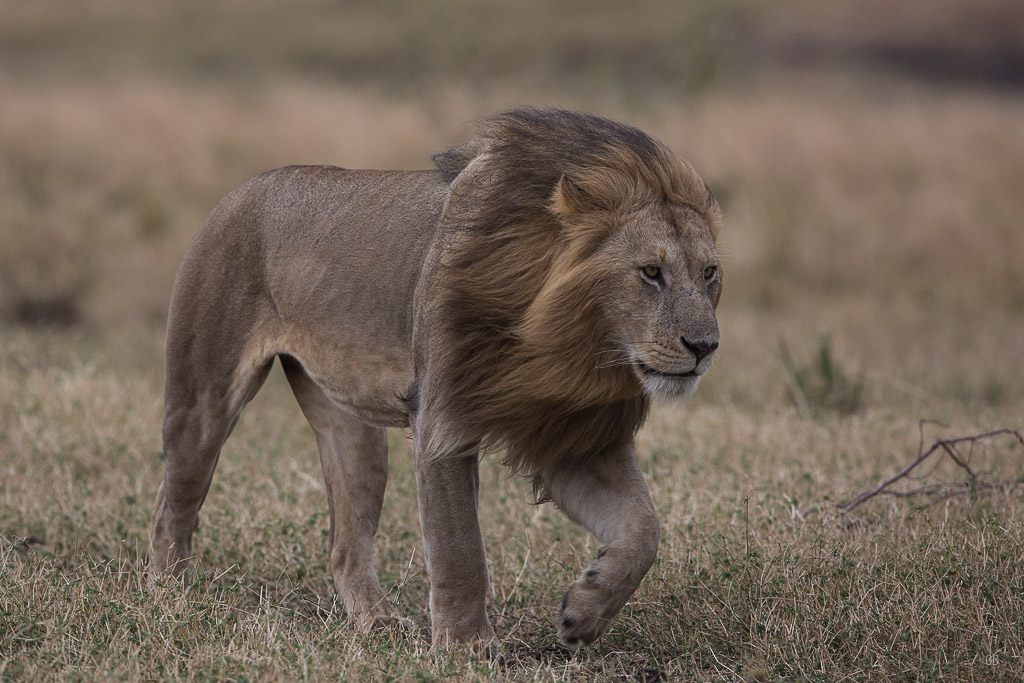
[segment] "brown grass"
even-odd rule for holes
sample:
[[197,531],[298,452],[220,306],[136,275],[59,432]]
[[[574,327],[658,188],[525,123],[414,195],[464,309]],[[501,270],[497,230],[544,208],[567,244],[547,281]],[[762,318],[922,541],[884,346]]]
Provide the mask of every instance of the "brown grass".
[[[914,83],[862,68],[854,75],[834,63],[795,71],[746,65],[695,85],[656,64],[670,54],[668,3],[645,2],[630,26],[617,11],[581,18],[584,69],[554,59],[574,22],[531,4],[504,29],[511,40],[533,22],[545,25],[521,71],[500,74],[495,50],[472,76],[437,58],[415,73],[400,54],[395,77],[331,78],[294,56],[303,44],[321,65],[371,55],[419,31],[361,5],[350,29],[379,37],[334,47],[346,15],[297,12],[295,34],[272,30],[289,16],[261,2],[223,46],[232,67],[199,67],[239,9],[212,14],[196,41],[177,49],[174,30],[199,4],[181,3],[173,21],[97,0],[76,19],[55,3],[3,3],[0,136],[0,679],[80,679],[574,679],[1014,679],[1024,676],[1022,497],[1019,488],[959,497],[924,510],[904,499],[872,499],[846,524],[829,510],[899,471],[917,453],[919,418],[943,420],[931,438],[1021,426],[1024,409],[1024,198],[1024,101],[1015,90]],[[326,507],[311,434],[277,373],[246,413],[223,456],[197,538],[199,570],[184,589],[141,582],[141,548],[162,465],[159,438],[163,316],[174,271],[189,238],[219,196],[255,172],[292,162],[407,168],[427,166],[429,154],[465,139],[471,119],[523,102],[577,107],[630,122],[653,134],[694,163],[723,202],[727,254],[720,360],[689,407],[657,407],[637,448],[664,526],[657,565],[609,633],[595,648],[570,654],[554,646],[554,607],[595,544],[549,506],[529,506],[529,484],[486,462],[481,513],[492,578],[490,613],[506,646],[500,663],[462,652],[426,653],[427,599],[408,440],[397,431],[377,559],[384,581],[418,630],[404,635],[358,635],[338,611],[326,566]],[[1000,441],[975,451],[971,468],[993,480],[1021,476],[1024,452]],[[595,41],[614,42],[611,63],[650,41],[620,73],[657,74],[637,82],[594,66]],[[826,19],[795,14],[768,25],[774,41]],[[281,36],[270,56],[239,76],[254,37]],[[944,462],[907,487],[965,478],[955,464]],[[471,12],[466,26],[431,29],[436,45],[447,45],[481,20]],[[735,54],[713,46],[707,54],[726,66]],[[852,387],[860,393],[852,411],[838,394]],[[707,20],[750,16],[740,5]],[[841,383],[822,369],[823,352]],[[66,43],[63,59],[46,51]],[[151,63],[132,61],[146,47]]]

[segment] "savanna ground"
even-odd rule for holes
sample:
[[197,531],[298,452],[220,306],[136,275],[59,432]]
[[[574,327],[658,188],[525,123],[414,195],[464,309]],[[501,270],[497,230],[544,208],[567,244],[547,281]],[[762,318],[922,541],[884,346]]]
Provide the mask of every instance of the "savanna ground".
[[[836,508],[914,460],[924,418],[924,442],[1024,424],[1024,14],[1012,0],[795,3],[639,4],[416,2],[360,3],[136,3],[2,0],[0,37],[0,679],[398,680],[447,678],[536,680],[1011,679],[1024,677],[1024,488],[986,485],[1024,475],[1024,446],[1005,436],[961,449],[977,481],[942,450],[890,490],[906,492],[932,485],[933,497],[879,495],[843,515]],[[504,649],[496,661],[462,650],[428,653],[427,581],[419,542],[410,441],[392,432],[391,473],[377,550],[382,579],[417,631],[359,634],[338,609],[326,567],[327,507],[312,436],[277,372],[244,415],[222,458],[196,539],[197,569],[184,586],[146,583],[143,572],[148,520],[162,470],[160,439],[163,320],[173,274],[188,240],[219,197],[253,173],[289,163],[332,163],[353,167],[423,168],[431,153],[466,138],[474,118],[518,104],[558,104],[629,121],[658,136],[694,163],[724,203],[726,285],[720,312],[723,346],[716,366],[688,406],[659,406],[639,439],[638,454],[663,524],[660,558],[603,640],[578,652],[556,646],[554,617],[562,593],[597,545],[550,506],[531,506],[528,482],[507,477],[493,457],[484,460],[481,514],[492,579],[489,608]]]

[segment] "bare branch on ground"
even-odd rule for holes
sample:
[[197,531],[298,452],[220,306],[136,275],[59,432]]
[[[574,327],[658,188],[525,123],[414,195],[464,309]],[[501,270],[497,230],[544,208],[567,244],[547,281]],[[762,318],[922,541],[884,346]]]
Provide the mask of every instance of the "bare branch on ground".
[[[886,495],[902,498],[925,498],[924,508],[949,498],[980,490],[1003,489],[1024,484],[1024,475],[1017,478],[994,481],[987,481],[970,467],[971,455],[977,446],[1001,437],[1011,437],[1024,448],[1024,434],[1017,429],[1002,428],[975,435],[935,440],[927,449],[923,446],[925,425],[933,422],[923,419],[919,424],[920,437],[917,457],[899,472],[872,489],[862,492],[850,500],[836,506],[841,513],[848,513],[865,502],[879,495]],[[910,479],[913,471],[935,454],[940,452],[945,454],[968,475],[966,481],[930,484],[906,491],[895,491],[890,489],[891,485],[903,479]]]

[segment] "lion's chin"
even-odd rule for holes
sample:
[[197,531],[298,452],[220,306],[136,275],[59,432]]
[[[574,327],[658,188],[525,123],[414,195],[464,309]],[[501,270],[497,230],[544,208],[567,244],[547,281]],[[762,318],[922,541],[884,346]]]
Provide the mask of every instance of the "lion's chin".
[[652,399],[673,400],[681,401],[690,398],[695,392],[703,375],[694,375],[684,376],[650,375],[642,375],[640,379],[645,393]]

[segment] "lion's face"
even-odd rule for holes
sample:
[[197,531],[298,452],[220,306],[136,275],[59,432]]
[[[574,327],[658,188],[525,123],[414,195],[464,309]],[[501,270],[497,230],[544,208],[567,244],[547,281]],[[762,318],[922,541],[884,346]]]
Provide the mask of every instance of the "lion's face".
[[688,397],[696,388],[700,379],[710,366],[719,343],[719,332],[715,312],[722,285],[721,268],[711,229],[697,211],[681,206],[668,206],[659,203],[646,205],[628,212],[621,217],[621,224],[593,257],[600,260],[608,278],[604,291],[613,294],[601,304],[610,338],[608,365],[629,364],[646,393],[653,397]]

